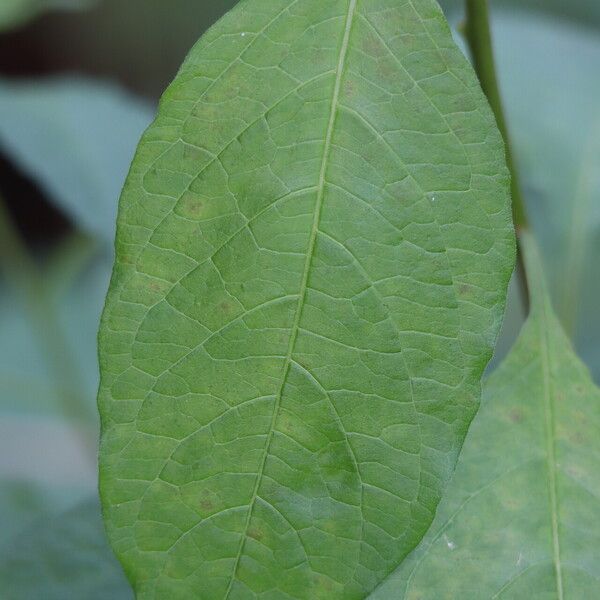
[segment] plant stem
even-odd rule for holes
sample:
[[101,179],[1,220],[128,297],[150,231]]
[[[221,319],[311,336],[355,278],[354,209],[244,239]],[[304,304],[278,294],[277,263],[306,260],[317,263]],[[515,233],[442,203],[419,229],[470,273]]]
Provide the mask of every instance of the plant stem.
[[[529,228],[524,199],[521,191],[519,174],[513,157],[511,143],[506,121],[496,73],[490,25],[488,0],[466,0],[466,13],[465,34],[471,53],[475,69],[484,92],[495,115],[498,127],[504,139],[506,150],[506,160],[511,176],[511,187],[513,218],[518,240],[520,232]],[[526,312],[528,312],[529,296],[527,281],[525,275],[525,267],[519,241],[517,272]]]
[[70,345],[65,337],[54,307],[53,299],[49,293],[38,268],[30,254],[0,194],[0,269],[11,286],[21,297],[31,316],[35,331],[41,347],[55,376],[58,388],[64,390],[60,395],[61,407],[65,416],[72,418],[78,427],[81,444],[87,456],[95,463],[95,448],[91,441],[91,437],[82,433],[79,428],[93,423],[92,416],[86,408],[84,401],[85,395],[80,377],[79,367],[73,357]]

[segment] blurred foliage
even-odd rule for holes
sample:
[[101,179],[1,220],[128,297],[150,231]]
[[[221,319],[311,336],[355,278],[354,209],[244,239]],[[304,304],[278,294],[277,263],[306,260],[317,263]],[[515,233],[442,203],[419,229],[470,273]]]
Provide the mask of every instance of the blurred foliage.
[[597,74],[600,63],[600,35],[566,23],[540,17],[524,19],[521,14],[501,11],[494,16],[495,43],[500,77],[512,139],[520,169],[530,218],[542,248],[556,309],[568,333],[574,340],[579,353],[592,370],[596,380],[600,381],[600,318],[597,299],[600,294],[600,284],[597,258],[600,254],[600,104],[600,79]]
[[54,9],[61,9],[65,10],[82,9],[90,7],[96,0],[3,0],[0,3],[0,31],[23,24],[28,20],[33,18],[44,11]]
[[[95,415],[94,402],[98,380],[96,332],[110,273],[116,202],[138,139],[153,115],[147,103],[129,96],[115,86],[72,79],[22,83],[0,82],[0,147],[22,171],[30,175],[85,236],[75,233],[38,257],[41,297],[31,299],[44,305],[44,311],[52,311],[64,338],[72,377],[67,378],[56,372],[52,344],[31,302],[23,301],[21,290],[10,288],[4,280],[0,288],[0,390],[0,527],[3,532],[0,554],[14,557],[10,567],[4,562],[4,576],[19,577],[19,561],[14,561],[16,541],[22,544],[24,532],[29,531],[30,546],[34,544],[36,527],[33,522],[41,516],[64,510],[96,491],[95,456],[86,456],[86,439],[95,444],[98,420],[88,424],[75,421],[65,411],[64,397],[73,397],[85,407],[85,413]],[[91,579],[66,578],[57,571],[38,571],[43,549],[51,550],[42,537],[36,557],[22,550],[20,561],[31,560],[37,577],[27,579],[30,586],[45,584],[49,577],[65,589]],[[77,528],[81,522],[96,538],[91,544],[105,544],[101,527],[91,528],[84,517],[64,525]],[[31,598],[40,596],[19,586],[12,591],[14,597]],[[82,597],[72,588],[72,595],[59,593],[47,597]],[[101,523],[97,507],[93,516],[97,525]],[[81,538],[74,536],[72,546]],[[112,570],[121,578],[119,568]],[[111,554],[103,547],[108,560]]]
[[94,456],[89,455],[83,441],[94,440],[97,434],[97,424],[76,422],[64,412],[63,396],[71,395],[84,405],[86,414],[94,414],[94,398],[97,385],[96,330],[110,271],[111,252],[95,253],[69,240],[55,250],[42,269],[48,299],[56,309],[56,316],[75,362],[73,379],[60,382],[54,372],[38,327],[28,308],[14,291],[3,285],[0,289],[0,384],[0,527],[3,533],[0,540],[0,556],[8,551],[2,547],[41,514],[66,509],[74,502],[96,492],[96,466]]
[[[529,11],[533,10],[559,17],[563,19],[600,27],[600,3],[596,0],[489,0],[492,9],[525,9]],[[448,15],[462,14],[464,10],[464,0],[437,0]]]
[[[600,381],[600,320],[596,301],[600,288],[596,258],[600,251],[600,111],[598,107],[600,44],[600,1],[590,0],[491,0],[500,80],[531,218],[544,253],[555,303],[582,356]],[[38,598],[130,598],[128,587],[104,540],[95,491],[96,464],[82,456],[81,436],[95,440],[98,432],[64,415],[61,399],[69,382],[59,383],[29,309],[3,279],[0,284],[0,457],[0,586],[11,600]],[[118,195],[139,136],[152,117],[149,103],[121,90],[118,86],[74,77],[25,82],[0,78],[0,150],[24,174],[28,176],[73,224],[76,233],[51,249],[34,248],[44,286],[71,351],[82,384],[75,393],[93,411],[97,382],[96,331],[111,268],[113,231]],[[236,1],[210,2],[206,0],[103,0],[86,12],[50,13],[5,38],[4,64],[9,73],[77,71],[116,80],[155,101],[199,35]],[[0,0],[0,30],[32,16],[46,7],[72,7],[92,4],[84,1]],[[524,316],[514,287],[496,358],[501,357],[513,343]],[[463,0],[441,0],[451,21],[457,26],[462,14]],[[64,513],[86,496],[93,498]]]
[[[0,564],[0,586],[4,600],[40,599],[53,600],[133,600],[133,593],[109,547],[104,535],[99,503],[95,498],[81,503],[65,513],[41,518],[24,531],[7,549],[7,560]],[[35,564],[35,574],[30,570]]]
[[116,86],[80,79],[60,79],[13,83],[0,79],[0,147],[14,162],[19,169],[37,181],[67,215],[83,230],[110,244],[113,240],[117,198],[140,135],[151,120],[153,112],[149,104],[127,94]]

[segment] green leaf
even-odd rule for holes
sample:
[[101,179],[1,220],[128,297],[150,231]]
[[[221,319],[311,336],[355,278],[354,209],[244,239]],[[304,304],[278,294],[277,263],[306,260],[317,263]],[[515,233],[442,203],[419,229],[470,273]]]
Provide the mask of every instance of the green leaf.
[[63,10],[80,10],[92,6],[96,0],[3,0],[0,4],[0,32],[9,28],[21,25],[45,11],[58,9]]
[[600,511],[600,483],[597,476],[600,451],[600,391],[593,383],[586,368],[576,356],[553,311],[543,282],[542,267],[535,242],[527,237],[525,247],[533,305],[531,314],[512,352],[485,385],[482,406],[468,434],[454,478],[440,506],[433,526],[419,547],[404,564],[371,598],[377,600],[404,598],[414,600],[468,598],[594,598],[599,584],[598,560]]
[[131,589],[119,565],[107,544],[103,528],[98,500],[94,497],[82,502],[64,513],[40,518],[28,529],[15,538],[3,554],[0,563],[0,583],[3,600],[30,600],[36,598],[47,600],[129,600],[133,597]]
[[102,380],[99,401],[103,424],[101,451],[101,492],[109,536],[140,598],[362,598],[399,564],[427,530],[480,398],[479,382],[497,336],[515,253],[502,140],[471,68],[455,45],[438,5],[434,1],[360,0],[245,0],[199,40],[163,99],[158,117],[141,142],[120,202],[116,263],[100,334]]
[[114,85],[83,80],[66,78],[34,82],[12,82],[0,79],[0,146],[5,154],[45,189],[53,200],[84,230],[112,244],[119,191],[139,137],[151,120],[151,111],[146,103],[127,94]]

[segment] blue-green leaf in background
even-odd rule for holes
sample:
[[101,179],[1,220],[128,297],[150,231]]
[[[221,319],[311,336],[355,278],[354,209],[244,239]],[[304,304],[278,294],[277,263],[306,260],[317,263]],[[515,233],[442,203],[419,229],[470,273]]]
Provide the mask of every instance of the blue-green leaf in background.
[[42,275],[73,360],[71,380],[63,381],[53,372],[47,352],[52,346],[52,339],[40,340],[41,333],[22,299],[5,285],[0,286],[0,381],[0,531],[0,566],[6,557],[5,544],[34,519],[49,512],[62,510],[95,490],[97,478],[95,456],[85,451],[96,446],[97,426],[95,421],[88,423],[76,422],[64,410],[64,398],[68,395],[81,404],[83,414],[91,414],[98,377],[97,357],[95,340],[103,298],[108,282],[110,267],[110,253],[106,250],[98,256],[91,254],[82,243],[67,243],[47,260]]
[[117,259],[100,335],[102,380],[99,401],[102,418],[101,492],[110,539],[141,599],[238,598],[364,598],[406,555],[426,532],[478,404],[480,377],[490,357],[502,317],[515,252],[502,140],[471,67],[454,44],[438,5],[431,0],[245,0],[201,38],[163,99],[157,119],[142,140],[121,198],[117,241]]
[[[40,297],[29,298],[12,279],[2,279],[0,290],[0,419],[0,571],[28,581],[29,589],[44,587],[43,575],[32,554],[28,566],[18,573],[20,562],[5,563],[12,559],[11,540],[20,539],[42,516],[65,509],[97,489],[95,450],[97,443],[97,420],[85,423],[75,420],[71,411],[65,411],[66,400],[81,407],[77,414],[95,416],[94,403],[98,379],[96,335],[112,260],[112,240],[118,191],[127,171],[137,138],[150,119],[148,104],[130,97],[114,86],[71,78],[33,83],[0,82],[0,144],[5,157],[12,160],[50,194],[80,228],[96,234],[101,243],[76,232],[55,247],[48,248],[38,257]],[[55,363],[69,355],[67,367],[57,372]],[[52,314],[55,327],[44,321],[42,315]],[[105,534],[98,528],[96,543],[101,543]],[[61,335],[61,346],[52,338],[58,331]],[[0,582],[0,596],[5,597],[5,587]]]
[[5,155],[42,187],[57,204],[82,230],[93,234],[108,244],[112,244],[118,196],[138,139],[150,121],[152,113],[148,103],[129,95],[115,85],[72,78],[25,82],[14,82],[0,78],[0,148]]
[[105,538],[98,500],[94,497],[82,502],[64,513],[48,515],[37,520],[13,539],[3,551],[3,559],[0,563],[0,586],[3,600],[133,600],[133,594],[120,566],[111,551]]

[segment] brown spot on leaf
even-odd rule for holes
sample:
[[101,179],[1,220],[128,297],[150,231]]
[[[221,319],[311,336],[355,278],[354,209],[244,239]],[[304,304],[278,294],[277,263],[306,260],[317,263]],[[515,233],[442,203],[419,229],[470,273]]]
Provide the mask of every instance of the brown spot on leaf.
[[198,199],[194,198],[187,198],[183,203],[182,207],[185,213],[189,216],[196,217],[202,214],[204,207],[204,202]]
[[582,445],[583,441],[584,441],[584,437],[581,432],[578,431],[573,433],[569,436],[569,440],[574,444],[577,445]]
[[364,39],[363,46],[363,50],[367,55],[375,57],[381,55],[382,52],[381,45],[373,34],[367,34]]
[[355,94],[355,89],[356,89],[354,81],[348,79],[345,83],[344,88],[345,94],[348,98],[352,98]]
[[512,409],[509,414],[509,419],[514,423],[519,423],[523,421],[523,412],[518,409]]
[[396,71],[396,67],[391,61],[387,60],[381,60],[378,62],[377,71],[382,77],[386,79],[391,78],[395,75]]

